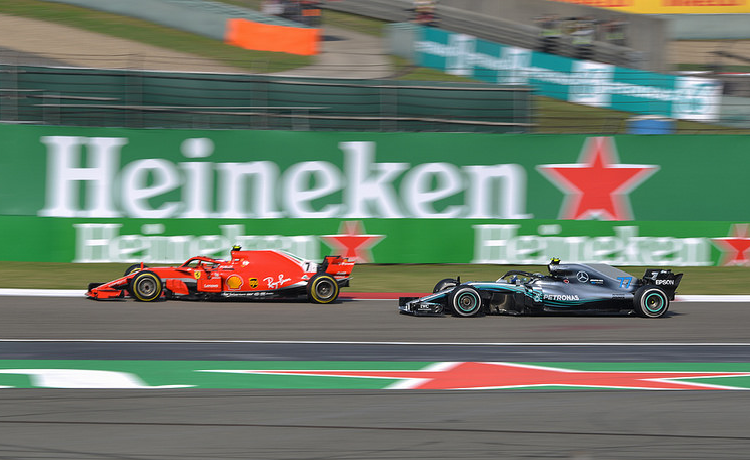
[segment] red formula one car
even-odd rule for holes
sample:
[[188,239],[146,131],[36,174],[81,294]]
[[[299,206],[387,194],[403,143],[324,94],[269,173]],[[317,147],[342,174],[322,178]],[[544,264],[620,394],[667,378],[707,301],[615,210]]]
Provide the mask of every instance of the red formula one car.
[[123,277],[106,283],[89,283],[87,297],[98,300],[117,298],[129,296],[139,301],[155,301],[163,298],[194,300],[295,298],[304,295],[312,302],[325,304],[336,300],[342,287],[348,287],[354,262],[339,256],[327,256],[321,264],[305,260],[283,251],[268,250],[243,251],[236,245],[231,252],[231,260],[225,261],[200,256],[191,258],[181,265],[174,267],[148,267],[142,264],[136,264],[128,268]]

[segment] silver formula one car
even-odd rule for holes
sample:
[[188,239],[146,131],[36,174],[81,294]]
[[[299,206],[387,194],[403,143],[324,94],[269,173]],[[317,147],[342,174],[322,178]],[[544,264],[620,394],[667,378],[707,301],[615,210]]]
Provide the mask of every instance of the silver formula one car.
[[399,300],[399,313],[417,316],[441,316],[448,313],[458,317],[471,317],[494,313],[516,315],[544,312],[619,311],[633,311],[641,317],[656,318],[664,316],[682,278],[683,274],[673,274],[670,269],[648,268],[642,278],[637,278],[619,269],[606,264],[563,264],[556,258],[549,263],[549,275],[535,274],[512,269],[495,282],[462,282],[458,279],[444,279],[437,283],[432,294],[419,298],[402,296]]

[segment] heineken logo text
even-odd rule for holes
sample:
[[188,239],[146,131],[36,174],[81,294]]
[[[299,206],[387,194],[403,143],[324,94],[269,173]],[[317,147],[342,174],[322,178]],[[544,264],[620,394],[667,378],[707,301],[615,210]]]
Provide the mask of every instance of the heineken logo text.
[[[262,159],[244,162],[212,162],[204,160],[214,153],[213,141],[205,138],[186,139],[179,148],[184,158],[201,160],[175,163],[163,158],[139,159],[120,165],[121,151],[127,147],[128,138],[106,137],[46,136],[40,139],[47,147],[47,177],[45,207],[38,214],[45,217],[128,218],[160,219],[175,218],[377,218],[480,218],[524,219],[533,217],[526,213],[526,170],[517,164],[473,165],[462,166],[441,162],[414,165],[403,162],[376,162],[375,142],[341,142],[338,147],[343,154],[343,168],[326,161],[304,161],[291,165],[284,171],[273,161]],[[86,161],[81,160],[85,151]]]

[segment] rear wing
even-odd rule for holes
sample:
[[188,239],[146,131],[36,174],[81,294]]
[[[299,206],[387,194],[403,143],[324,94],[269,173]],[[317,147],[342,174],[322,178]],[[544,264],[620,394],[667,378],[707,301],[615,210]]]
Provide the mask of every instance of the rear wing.
[[320,265],[318,271],[324,273],[335,276],[341,276],[348,277],[350,276],[355,262],[340,256],[326,256]]
[[673,296],[675,291],[679,285],[684,274],[676,274],[672,273],[671,269],[667,269],[647,268],[642,281],[644,285],[655,285],[662,288]]

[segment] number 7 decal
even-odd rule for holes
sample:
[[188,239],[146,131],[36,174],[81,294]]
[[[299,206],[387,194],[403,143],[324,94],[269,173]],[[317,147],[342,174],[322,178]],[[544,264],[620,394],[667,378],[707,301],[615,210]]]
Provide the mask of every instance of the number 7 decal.
[[629,288],[633,278],[631,277],[620,277],[616,278],[620,281],[620,288]]

